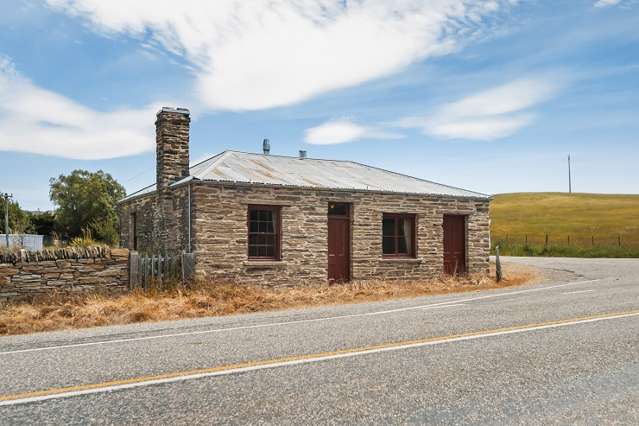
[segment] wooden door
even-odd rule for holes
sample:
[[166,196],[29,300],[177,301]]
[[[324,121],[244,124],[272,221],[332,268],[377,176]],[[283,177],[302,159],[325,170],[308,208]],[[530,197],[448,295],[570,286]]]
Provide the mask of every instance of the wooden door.
[[328,219],[328,279],[332,282],[344,282],[350,280],[350,220],[349,216],[333,216],[329,214]]
[[458,274],[462,274],[466,272],[466,225],[465,216],[455,215],[445,215],[443,224],[444,236],[444,272],[451,275]]

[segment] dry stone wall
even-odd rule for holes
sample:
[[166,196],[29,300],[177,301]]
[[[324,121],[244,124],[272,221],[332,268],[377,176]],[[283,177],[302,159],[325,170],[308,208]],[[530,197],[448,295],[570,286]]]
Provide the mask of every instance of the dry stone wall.
[[30,301],[41,296],[48,296],[54,294],[76,294],[86,292],[114,293],[126,291],[128,287],[128,250],[122,249],[94,248],[86,249],[67,249],[45,250],[37,252],[29,252],[24,250],[14,253],[0,254],[0,302],[7,302]]

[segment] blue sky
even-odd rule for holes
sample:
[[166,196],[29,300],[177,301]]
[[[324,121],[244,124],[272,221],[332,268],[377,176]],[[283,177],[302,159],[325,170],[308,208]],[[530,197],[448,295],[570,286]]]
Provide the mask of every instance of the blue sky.
[[0,24],[0,190],[12,192],[25,209],[49,209],[48,179],[77,168],[108,171],[131,192],[154,180],[154,114],[161,105],[189,107],[193,114],[190,157],[193,162],[227,149],[259,152],[262,138],[269,137],[275,154],[295,155],[300,148],[319,158],[349,159],[485,193],[528,191],[564,191],[567,187],[566,154],[572,153],[575,191],[637,194],[639,178],[639,6],[638,0],[531,1],[493,0],[483,2],[458,0],[389,2],[378,0],[343,1],[321,0],[199,2],[195,1],[4,0]]

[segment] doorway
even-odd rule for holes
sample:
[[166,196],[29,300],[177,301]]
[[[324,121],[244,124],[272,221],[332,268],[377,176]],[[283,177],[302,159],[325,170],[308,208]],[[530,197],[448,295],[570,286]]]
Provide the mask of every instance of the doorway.
[[444,272],[449,275],[466,274],[466,217],[459,215],[444,215],[443,225],[444,237]]
[[329,203],[328,210],[328,278],[329,282],[346,282],[350,280],[350,232],[351,206],[347,203]]

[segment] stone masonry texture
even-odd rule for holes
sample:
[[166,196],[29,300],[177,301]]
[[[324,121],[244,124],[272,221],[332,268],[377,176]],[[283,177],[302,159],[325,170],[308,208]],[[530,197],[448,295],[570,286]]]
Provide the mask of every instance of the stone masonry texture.
[[[327,211],[329,202],[351,202],[351,276],[353,280],[389,279],[410,280],[428,279],[441,275],[443,271],[443,218],[445,214],[458,214],[466,217],[467,239],[467,266],[470,273],[487,272],[489,265],[489,200],[482,198],[464,198],[355,191],[342,191],[204,182],[196,181],[190,185],[191,205],[189,210],[186,185],[171,190],[171,203],[175,223],[163,233],[154,230],[153,211],[157,209],[158,194],[151,194],[122,203],[120,207],[122,230],[121,241],[128,247],[132,241],[130,221],[131,212],[137,211],[138,246],[141,251],[152,252],[155,247],[162,246],[174,251],[187,250],[188,214],[190,210],[190,223],[191,247],[196,257],[196,276],[204,280],[255,284],[267,286],[288,286],[324,283],[327,279]],[[249,261],[247,254],[247,209],[250,204],[281,206],[282,236],[282,261]],[[414,259],[386,259],[382,257],[382,213],[407,213],[417,215],[417,253]]]
[[67,249],[45,250],[38,252],[27,252],[23,250],[16,254],[0,256],[0,302],[29,302],[42,296],[49,296],[55,294],[68,295],[82,293],[117,293],[126,291],[128,287],[128,250],[119,249],[90,248],[86,249]]
[[[190,252],[195,254],[195,276],[206,280],[256,284],[268,286],[288,286],[327,282],[328,244],[328,202],[351,203],[351,278],[355,280],[386,279],[420,280],[434,277],[443,273],[443,219],[445,214],[464,215],[466,223],[466,262],[469,273],[487,272],[489,264],[489,200],[485,198],[464,198],[449,196],[403,194],[366,191],[344,191],[194,180],[175,186],[170,186],[189,174],[189,114],[187,110],[164,108],[157,114],[156,125],[157,184],[156,191],[128,199],[119,204],[120,226],[120,241],[123,246],[151,255]],[[248,261],[247,209],[250,204],[281,206],[281,261]],[[384,213],[405,213],[417,216],[416,258],[404,259],[388,259],[382,257],[382,218]]]

